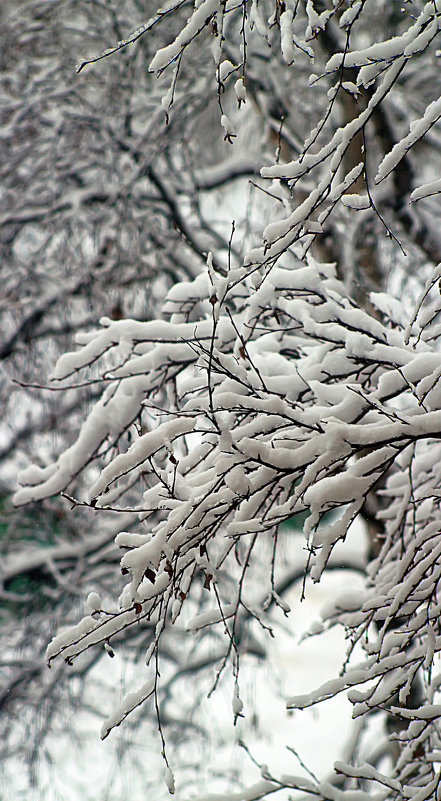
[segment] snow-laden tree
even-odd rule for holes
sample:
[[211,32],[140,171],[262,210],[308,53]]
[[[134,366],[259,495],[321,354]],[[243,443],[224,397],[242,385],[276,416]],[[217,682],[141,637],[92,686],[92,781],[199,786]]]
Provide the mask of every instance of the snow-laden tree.
[[[332,563],[334,546],[350,539],[353,521],[365,514],[375,533],[363,591],[336,596],[313,635],[331,626],[345,627],[348,651],[340,674],[306,696],[287,686],[287,708],[299,711],[345,691],[361,724],[348,757],[335,764],[335,776],[274,775],[264,766],[259,782],[226,798],[257,799],[285,790],[323,801],[412,798],[416,801],[440,798],[439,670],[440,475],[440,246],[437,216],[440,99],[436,63],[441,14],[436,1],[400,4],[376,2],[235,3],[205,0],[192,6],[180,3],[162,8],[132,34],[98,56],[78,59],[77,71],[86,74],[89,64],[149,39],[152,30],[168,39],[150,60],[149,71],[171,79],[161,104],[170,123],[189,85],[179,82],[188,60],[209,54],[222,138],[233,146],[250,106],[262,111],[262,87],[277,71],[279,98],[276,158],[260,171],[274,203],[261,239],[240,258],[233,225],[229,245],[207,248],[205,269],[170,288],[159,320],[101,318],[99,330],[76,336],[80,348],[58,359],[53,386],[99,378],[102,393],[82,424],[77,439],[56,461],[24,470],[15,502],[21,504],[64,492],[98,519],[106,512],[137,516],[137,522],[116,535],[125,585],[113,604],[90,593],[86,617],[54,638],[46,651],[49,664],[69,663],[102,647],[111,652],[122,632],[133,630],[144,645],[139,682],[102,724],[103,739],[142,704],[156,711],[169,790],[175,790],[165,723],[161,716],[169,688],[170,647],[192,655],[191,671],[210,660],[217,664],[217,679],[228,670],[233,676],[232,714],[235,721],[247,712],[241,699],[241,657],[253,645],[251,623],[270,629],[272,607],[284,609],[280,525],[304,514],[305,582],[318,582]],[[317,88],[323,111],[309,133],[300,131],[307,115],[297,114],[300,75],[305,76],[305,99]],[[373,754],[366,750],[362,734],[374,711],[388,722]],[[186,12],[172,38],[164,20],[178,16],[182,6]],[[194,60],[194,91],[203,88]]]
[[[153,25],[150,41],[140,40],[135,53],[121,52],[109,70],[107,63],[75,79],[75,62],[79,52],[99,50],[131,28],[133,19],[150,10],[134,0],[116,5],[82,0],[16,2],[0,5],[0,275],[2,283],[0,302],[0,535],[2,550],[0,573],[0,638],[4,647],[0,665],[1,761],[19,749],[36,755],[53,715],[63,672],[48,683],[43,655],[48,640],[59,626],[78,618],[79,602],[90,585],[104,593],[111,590],[119,552],[112,546],[118,523],[101,518],[99,530],[91,537],[81,510],[70,516],[60,498],[33,505],[31,511],[11,510],[10,495],[17,471],[32,456],[44,464],[72,440],[72,435],[101,389],[90,374],[84,385],[65,395],[47,388],[49,371],[60,354],[73,346],[73,336],[106,314],[115,319],[134,315],[142,321],[158,316],[168,288],[179,280],[197,276],[205,266],[207,248],[228,248],[229,233],[212,224],[200,199],[237,180],[237,175],[259,174],[253,160],[242,154],[220,170],[200,163],[200,150],[222,161],[231,147],[211,132],[216,97],[208,105],[192,85],[191,61],[181,80],[186,89],[168,126],[160,102],[165,86],[147,71],[152,40],[160,43]],[[211,71],[200,69],[200,86],[211,81]],[[169,22],[169,31],[179,30],[182,12]],[[90,661],[91,670],[98,660],[95,654]],[[89,672],[86,664],[76,676]]]
[[[23,454],[39,452],[42,439],[47,450],[47,432],[58,432],[61,446],[69,436],[72,417],[97,395],[93,384],[65,397],[51,392],[29,390],[25,383],[47,385],[48,365],[71,345],[73,335],[106,314],[115,319],[135,315],[139,320],[158,315],[166,290],[178,280],[196,276],[205,262],[205,249],[228,245],[204,216],[194,185],[209,192],[220,176],[197,173],[196,141],[205,134],[211,144],[210,126],[215,100],[208,109],[191,87],[190,75],[184,76],[185,104],[177,101],[173,123],[168,127],[159,101],[165,88],[147,71],[150,44],[141,39],[135,53],[121,53],[108,70],[108,64],[73,80],[77,52],[100,49],[128,28],[141,9],[135,0],[116,5],[73,0],[22,3],[18,1],[1,5],[0,101],[1,183],[0,203],[1,303],[1,394],[2,410],[0,456],[3,482],[11,486],[11,461],[23,460]],[[242,160],[235,168],[250,173],[250,161]],[[179,16],[169,27],[179,29]],[[216,152],[227,149],[222,140]],[[153,27],[153,41],[159,42]]]

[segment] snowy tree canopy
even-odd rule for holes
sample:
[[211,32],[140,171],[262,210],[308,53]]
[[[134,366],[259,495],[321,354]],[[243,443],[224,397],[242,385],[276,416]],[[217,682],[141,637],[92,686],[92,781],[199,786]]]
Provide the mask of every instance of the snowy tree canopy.
[[[440,513],[440,296],[439,233],[436,222],[439,152],[440,82],[422,86],[409,123],[403,109],[407,92],[435,62],[441,12],[436,2],[406,3],[390,38],[382,36],[375,18],[385,5],[373,1],[240,4],[205,0],[192,6],[181,2],[162,8],[130,36],[97,56],[78,59],[78,72],[90,64],[163,29],[164,41],[151,58],[150,71],[170,78],[161,103],[171,125],[187,57],[197,47],[212,54],[212,89],[219,103],[219,135],[233,146],[249,101],[258,103],[258,54],[277,46],[288,77],[298,58],[309,64],[308,91],[326,85],[327,106],[302,143],[291,133],[285,142],[281,114],[275,163],[262,165],[263,186],[274,196],[273,216],[252,248],[238,256],[233,225],[229,244],[207,251],[204,269],[169,289],[159,320],[101,319],[99,330],[77,335],[78,349],[59,358],[53,377],[54,387],[84,381],[91,374],[103,389],[72,444],[52,463],[23,470],[17,505],[77,488],[72,503],[138,517],[138,525],[116,535],[125,585],[116,603],[108,609],[96,594],[89,595],[87,614],[77,625],[59,633],[47,648],[48,665],[61,658],[72,664],[78,656],[100,645],[112,649],[112,640],[132,626],[147,625],[149,638],[139,684],[102,724],[103,739],[144,702],[156,708],[170,793],[175,788],[160,717],[162,643],[181,621],[196,641],[211,627],[223,635],[217,671],[233,670],[232,716],[245,715],[240,695],[240,639],[245,620],[252,618],[268,629],[268,607],[280,604],[278,540],[280,524],[303,513],[308,574],[316,583],[326,570],[335,544],[343,542],[376,491],[381,499],[375,510],[378,533],[363,592],[334,598],[321,627],[344,626],[349,644],[343,672],[305,697],[286,687],[287,708],[300,710],[346,691],[356,718],[367,719],[374,709],[395,718],[395,760],[388,766],[356,748],[349,759],[335,764],[336,781],[263,773],[261,781],[234,797],[258,800],[285,788],[325,801],[410,798],[417,801],[439,797],[441,745],[437,722],[441,713],[439,659],[441,647],[438,580],[441,568]],[[383,290],[361,294],[355,268],[360,221],[380,224],[368,258]],[[420,293],[399,298],[387,276],[393,251],[398,270],[412,272]],[[188,15],[169,42],[163,20],[175,17],[183,6]],[[335,218],[335,245],[328,239]],[[339,248],[339,262],[327,260]],[[259,563],[270,542],[269,559]]]

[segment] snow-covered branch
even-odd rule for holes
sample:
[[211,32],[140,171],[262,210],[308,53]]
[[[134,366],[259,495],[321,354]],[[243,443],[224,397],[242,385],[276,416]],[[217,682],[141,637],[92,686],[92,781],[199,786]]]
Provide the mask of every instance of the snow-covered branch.
[[[185,660],[171,655],[169,644],[176,636],[196,643],[190,664],[201,669],[218,662],[214,690],[226,669],[233,671],[233,724],[245,713],[239,691],[241,655],[247,650],[260,658],[266,651],[251,627],[273,635],[273,607],[289,612],[283,591],[300,576],[297,563],[286,572],[279,546],[281,525],[303,519],[304,581],[319,582],[351,535],[351,527],[376,496],[373,514],[379,541],[371,542],[365,585],[358,593],[341,591],[329,604],[311,635],[335,625],[344,627],[349,645],[342,672],[311,693],[286,698],[289,709],[304,709],[345,692],[358,719],[379,711],[395,722],[393,767],[365,756],[357,744],[349,758],[336,764],[337,782],[285,775],[278,780],[262,767],[259,783],[228,798],[259,799],[286,788],[323,801],[353,801],[436,798],[439,791],[439,655],[441,648],[439,581],[441,574],[440,520],[441,394],[439,265],[430,263],[437,251],[436,214],[406,209],[409,200],[419,209],[437,191],[432,150],[425,166],[418,161],[441,114],[436,82],[423,88],[410,113],[402,97],[421,64],[427,70],[441,23],[437,2],[418,3],[384,34],[375,27],[378,2],[250,4],[201,0],[182,17],[183,2],[167,7],[95,57],[81,61],[78,70],[161,31],[164,16],[174,24],[167,43],[157,41],[149,53],[150,66],[165,93],[149,119],[136,107],[150,135],[132,130],[129,112],[122,129],[110,137],[116,160],[128,157],[132,175],[113,192],[115,221],[130,206],[132,229],[151,254],[161,253],[166,274],[182,279],[160,288],[166,300],[149,320],[106,313],[95,331],[77,333],[77,349],[58,358],[52,387],[100,385],[103,392],[86,414],[75,441],[58,456],[23,470],[14,502],[22,504],[64,492],[76,507],[91,507],[97,519],[107,511],[138,516],[115,537],[125,584],[115,605],[90,595],[88,615],[53,638],[46,653],[49,665],[61,658],[71,666],[80,655],[101,647],[108,651],[128,632],[139,631],[147,674],[112,711],[102,729],[103,738],[146,702],[156,715],[169,790],[174,790],[160,708],[175,677],[186,674]],[[222,190],[230,208],[237,202],[232,184],[253,170],[250,155],[202,165],[192,144],[197,124],[175,149],[166,144],[162,111],[173,133],[187,116],[186,99],[194,110],[204,106],[212,80],[221,147],[236,146],[245,105],[251,124],[266,111],[268,141],[277,147],[275,156],[260,158],[265,222],[260,240],[244,226],[241,245],[213,202],[198,193]],[[284,127],[292,73],[302,87],[324,100],[309,132],[309,110]],[[381,285],[372,293],[357,291],[358,264]],[[418,286],[402,298],[400,279],[407,269]],[[71,558],[64,545],[48,550],[47,559]],[[13,343],[33,314],[31,309],[8,339]],[[391,263],[396,264],[398,290],[386,280]],[[261,96],[275,86],[272,106]],[[210,656],[198,644],[215,642]],[[160,671],[176,658],[175,673]],[[34,306],[46,314],[50,299]],[[19,226],[22,210],[10,217]],[[407,247],[412,267],[404,267]]]

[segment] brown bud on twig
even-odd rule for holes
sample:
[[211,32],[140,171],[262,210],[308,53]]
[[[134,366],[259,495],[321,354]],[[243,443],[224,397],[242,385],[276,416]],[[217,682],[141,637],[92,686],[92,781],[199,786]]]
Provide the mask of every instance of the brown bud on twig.
[[154,571],[150,568],[146,568],[146,569],[144,573],[145,577],[148,578],[151,583],[154,583],[155,581],[156,575]]

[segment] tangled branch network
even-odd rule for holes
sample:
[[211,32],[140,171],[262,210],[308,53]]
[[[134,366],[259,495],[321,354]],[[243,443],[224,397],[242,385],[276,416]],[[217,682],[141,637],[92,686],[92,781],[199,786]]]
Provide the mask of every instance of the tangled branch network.
[[[341,203],[355,212],[376,206],[364,160],[343,174],[347,151],[355,136],[364,131],[408,63],[429,47],[439,31],[440,15],[435,2],[426,3],[401,36],[357,50],[349,49],[349,33],[369,3],[357,0],[338,18],[336,4],[321,13],[307,0],[303,40],[292,32],[297,13],[287,8],[280,17],[282,54],[288,63],[295,45],[309,50],[311,40],[334,23],[347,33],[347,49],[329,59],[324,75],[336,75],[330,105],[340,91],[366,91],[366,101],[359,114],[319,145],[327,117],[313,132],[296,160],[264,168],[261,174],[293,189],[306,176],[316,176],[315,184],[289,215],[266,226],[261,246],[249,251],[240,265],[216,263],[208,253],[206,268],[193,280],[176,284],[168,293],[161,320],[142,322],[102,318],[99,331],[78,335],[79,349],[60,358],[53,379],[60,383],[86,369],[103,382],[103,392],[83,424],[76,442],[48,467],[24,470],[15,502],[24,503],[64,491],[80,474],[89,485],[87,503],[95,509],[137,512],[140,530],[118,533],[115,543],[122,549],[121,570],[127,581],[114,610],[103,609],[99,598],[91,597],[92,613],[50,642],[47,662],[61,657],[70,663],[82,653],[100,644],[109,647],[119,632],[148,620],[152,633],[146,655],[149,676],[139,689],[129,694],[103,724],[102,738],[148,698],[161,699],[160,666],[162,634],[176,623],[201,587],[206,592],[203,608],[186,623],[192,633],[219,626],[225,635],[220,671],[230,662],[236,679],[233,713],[240,716],[238,633],[245,617],[254,617],[265,627],[268,599],[283,604],[277,591],[277,544],[280,524],[304,513],[309,576],[319,582],[336,544],[344,540],[373,490],[380,486],[385,502],[378,516],[384,530],[377,556],[368,564],[365,589],[355,599],[342,596],[325,617],[325,625],[344,625],[350,646],[343,673],[310,695],[289,697],[287,707],[302,710],[346,690],[356,719],[380,709],[399,718],[398,757],[389,772],[359,759],[336,764],[343,786],[296,777],[264,775],[260,783],[236,798],[258,799],[285,787],[325,801],[439,798],[441,752],[438,656],[441,649],[439,581],[441,569],[441,465],[440,266],[434,266],[410,317],[404,307],[381,292],[372,294],[370,307],[356,304],[332,264],[319,262],[310,251],[328,218]],[[216,19],[217,75],[222,75],[225,17],[228,13],[243,26],[246,7],[204,0],[193,12],[175,40],[156,54],[150,68],[160,74],[171,64],[174,78],[162,105],[170,112],[182,57],[189,44]],[[381,160],[374,186],[386,181],[441,115],[441,100],[431,102],[409,132]],[[261,602],[257,603],[252,568],[262,541],[272,543]],[[414,201],[439,190],[438,182],[429,181],[414,189]],[[424,693],[415,708],[406,703],[418,674]],[[347,194],[361,175],[366,182],[365,193]],[[344,69],[355,70],[356,82],[344,87]],[[356,643],[363,649],[363,657],[355,666],[351,657]],[[233,134],[228,120],[222,119],[228,142]],[[148,22],[130,41],[150,30]]]

